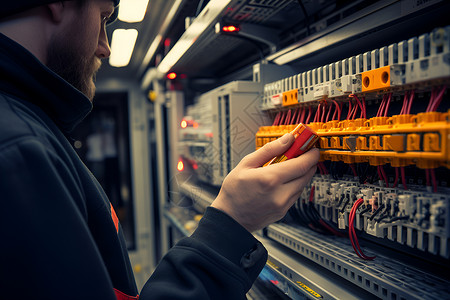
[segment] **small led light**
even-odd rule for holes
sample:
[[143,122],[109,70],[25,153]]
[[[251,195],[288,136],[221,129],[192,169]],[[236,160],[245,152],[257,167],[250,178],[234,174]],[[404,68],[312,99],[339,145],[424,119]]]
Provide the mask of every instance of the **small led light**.
[[182,171],[184,170],[184,165],[182,161],[183,160],[179,160],[178,164],[177,165],[177,170],[181,172]]
[[239,28],[235,26],[231,25],[227,26],[225,26],[221,29],[225,32],[234,32],[239,31]]
[[170,72],[172,73],[167,74],[167,78],[172,80],[176,78],[177,76],[178,75],[174,72]]
[[182,120],[181,123],[181,128],[187,128],[187,124],[188,125],[186,120]]

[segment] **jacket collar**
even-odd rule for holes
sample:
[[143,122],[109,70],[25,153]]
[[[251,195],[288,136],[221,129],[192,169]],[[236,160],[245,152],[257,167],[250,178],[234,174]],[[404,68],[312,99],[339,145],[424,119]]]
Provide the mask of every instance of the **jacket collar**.
[[83,120],[92,109],[92,103],[86,96],[44,65],[32,54],[22,46],[0,33],[0,91],[38,106],[54,121],[63,132],[67,133],[73,130],[73,128]]

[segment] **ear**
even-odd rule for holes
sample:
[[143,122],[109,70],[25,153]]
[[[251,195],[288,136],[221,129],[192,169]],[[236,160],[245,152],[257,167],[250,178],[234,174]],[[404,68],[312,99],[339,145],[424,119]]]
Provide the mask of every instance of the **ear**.
[[60,23],[63,19],[63,15],[65,7],[65,5],[61,0],[60,2],[56,2],[52,3],[46,5],[48,9],[52,20],[56,23]]

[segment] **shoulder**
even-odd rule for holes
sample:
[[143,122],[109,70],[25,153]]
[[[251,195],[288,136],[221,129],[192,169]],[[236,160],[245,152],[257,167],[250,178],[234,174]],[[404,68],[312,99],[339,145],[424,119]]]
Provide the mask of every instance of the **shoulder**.
[[4,94],[0,94],[0,149],[7,147],[19,142],[22,143],[28,139],[40,142],[48,146],[53,143],[49,142],[53,137],[52,130],[50,129],[52,122],[40,108],[32,104],[25,103],[19,99],[14,98]]

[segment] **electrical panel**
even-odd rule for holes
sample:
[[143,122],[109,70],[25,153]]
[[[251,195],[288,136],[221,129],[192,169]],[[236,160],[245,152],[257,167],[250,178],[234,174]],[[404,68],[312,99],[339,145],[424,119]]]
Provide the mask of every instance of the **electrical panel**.
[[[378,260],[384,262],[385,258],[365,253],[359,245],[358,235],[382,244],[389,240],[389,247],[417,256],[427,253],[429,259],[448,263],[450,256],[450,201],[448,180],[450,176],[450,104],[446,89],[450,81],[450,27],[437,28],[429,33],[377,49],[270,83],[265,85],[261,107],[273,116],[273,125],[260,127],[255,136],[256,149],[290,131],[298,123],[307,123],[319,136],[318,146],[321,155],[317,174],[290,211],[286,221],[295,227],[282,227],[281,231],[296,232],[295,226],[300,225],[319,233],[347,238],[357,256],[366,261]],[[380,284],[366,271],[360,282],[365,289],[379,297],[393,299],[408,299],[418,297],[417,291],[409,292],[398,290],[395,284]],[[297,238],[291,238],[280,235],[280,228],[270,225],[266,235],[285,244],[301,249],[296,243]],[[429,283],[435,287],[433,296],[424,294],[420,297],[442,298],[448,296],[449,290],[437,277]],[[348,270],[351,266],[332,260],[339,270]]]
[[185,125],[180,131],[180,151],[185,161],[189,163],[199,179],[215,185],[220,185],[225,177],[240,161],[246,155],[254,150],[254,133],[260,124],[268,123],[268,118],[259,109],[259,105],[262,83],[250,81],[234,81],[201,95],[197,100],[195,104],[187,108],[187,114],[183,121]]
[[[178,132],[177,150],[184,168],[177,170],[188,175],[179,184],[179,193],[191,199],[193,204],[183,213],[179,206],[168,208],[166,216],[175,227],[183,217],[198,216],[214,199],[224,178],[245,155],[290,132],[300,123],[306,124],[317,134],[320,157],[317,172],[283,220],[268,226],[256,235],[268,250],[270,257],[259,279],[285,296],[294,299],[444,299],[450,296],[450,141],[450,26],[441,19],[450,9],[449,5],[440,1],[321,1],[280,1],[263,1],[232,1],[217,24],[233,25],[241,35],[247,30],[246,17],[261,30],[266,29],[276,35],[276,24],[285,18],[287,22],[277,36],[265,41],[262,33],[254,39],[268,47],[256,50],[261,60],[220,80],[214,89],[198,92],[193,104],[186,107]],[[231,33],[217,33],[202,36],[196,54],[208,53],[226,66],[228,57],[222,54],[235,43],[241,46],[247,39],[233,40]],[[290,16],[297,7],[305,13],[314,11],[314,18],[310,16],[297,23]],[[235,20],[231,7],[236,3],[238,9],[246,8],[245,13],[239,14],[242,24]],[[233,62],[240,65],[243,60],[240,54],[250,52],[247,48],[227,55],[240,58]],[[188,70],[185,63],[190,57],[184,57],[175,69]],[[439,16],[439,27],[431,27],[432,16]],[[274,45],[283,45],[283,49],[273,54]],[[253,10],[266,16],[259,19],[253,15]],[[298,23],[302,23],[303,29],[293,30]],[[214,73],[208,67],[207,74]]]

